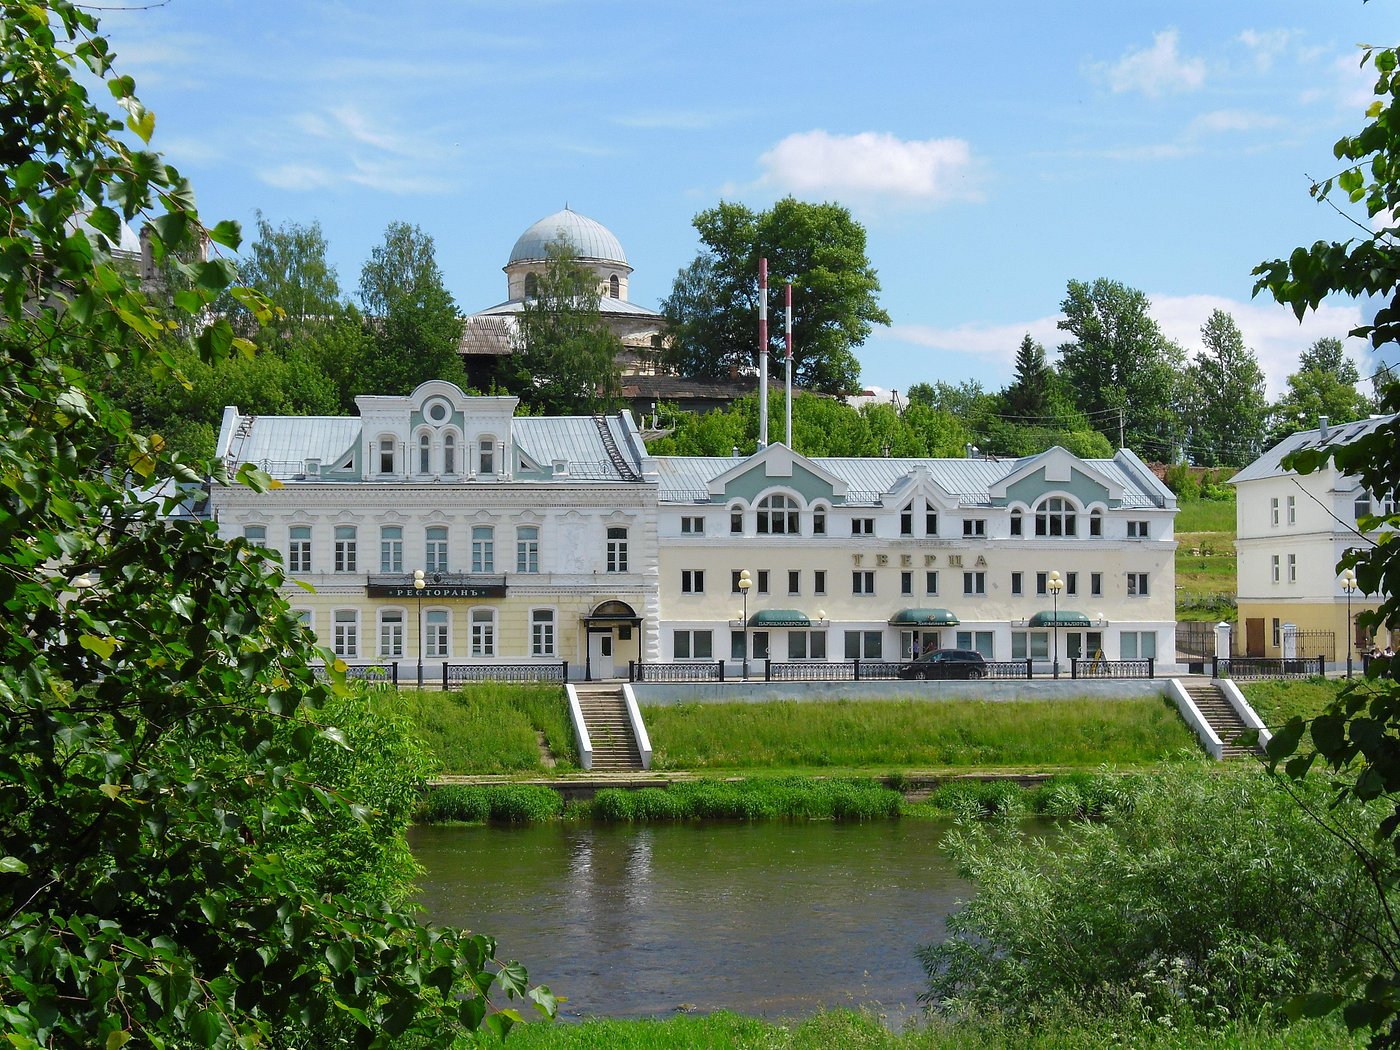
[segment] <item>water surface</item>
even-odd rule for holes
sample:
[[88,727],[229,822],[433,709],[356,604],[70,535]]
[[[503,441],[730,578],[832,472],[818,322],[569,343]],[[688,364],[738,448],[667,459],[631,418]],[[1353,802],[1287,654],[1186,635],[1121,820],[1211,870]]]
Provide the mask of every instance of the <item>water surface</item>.
[[665,1016],[681,1008],[705,1012],[723,1009],[764,1017],[800,1017],[827,1007],[865,1005],[897,1021],[915,1012],[924,977],[913,952],[923,944],[943,939],[945,916],[972,891],[937,848],[947,824],[918,820],[857,824],[764,822],[641,826],[554,824],[517,828],[420,826],[409,832],[413,851],[426,870],[419,894],[431,921],[493,934],[499,942],[498,957],[525,962],[532,980],[570,998],[560,1013],[566,1016]]

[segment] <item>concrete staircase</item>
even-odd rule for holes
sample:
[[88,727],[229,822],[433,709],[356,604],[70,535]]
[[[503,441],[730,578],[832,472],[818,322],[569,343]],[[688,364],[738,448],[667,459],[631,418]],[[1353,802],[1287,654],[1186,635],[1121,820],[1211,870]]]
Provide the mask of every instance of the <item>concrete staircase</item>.
[[1249,730],[1229,702],[1213,682],[1207,679],[1180,679],[1181,683],[1194,704],[1223,744],[1223,758],[1250,756],[1261,753],[1257,746],[1245,746],[1239,742],[1239,737]]
[[640,751],[627,714],[622,687],[610,684],[576,683],[575,688],[584,722],[591,742],[593,755],[592,772],[637,771],[644,769]]

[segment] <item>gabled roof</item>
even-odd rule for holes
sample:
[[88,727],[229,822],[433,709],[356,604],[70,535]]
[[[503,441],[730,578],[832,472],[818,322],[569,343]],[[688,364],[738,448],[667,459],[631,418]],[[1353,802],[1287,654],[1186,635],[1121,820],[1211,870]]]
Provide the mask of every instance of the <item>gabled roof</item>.
[[834,496],[840,497],[845,495],[846,487],[844,480],[828,471],[816,461],[800,455],[781,443],[775,443],[751,456],[737,462],[730,461],[732,465],[708,481],[708,490],[711,496],[722,497],[731,481],[761,467],[766,477],[771,479],[792,478],[794,465],[800,465],[831,486]]
[[1079,471],[1098,483],[1108,490],[1110,498],[1121,501],[1124,487],[1121,477],[1111,477],[1087,461],[1081,460],[1060,446],[1054,446],[1044,452],[1021,459],[1015,468],[988,488],[991,497],[1004,497],[1010,486],[1042,469],[1048,485],[1071,482],[1073,471]]
[[1325,439],[1320,428],[1296,433],[1278,443],[1232,477],[1230,483],[1235,484],[1293,473],[1282,465],[1282,460],[1292,453],[1303,449],[1349,444],[1383,426],[1400,422],[1400,413],[1372,417],[1338,425],[1328,426]]

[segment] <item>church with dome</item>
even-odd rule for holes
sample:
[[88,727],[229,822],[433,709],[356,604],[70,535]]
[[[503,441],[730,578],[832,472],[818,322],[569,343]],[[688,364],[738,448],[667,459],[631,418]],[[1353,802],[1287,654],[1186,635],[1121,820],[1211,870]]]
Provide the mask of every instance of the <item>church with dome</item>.
[[658,373],[665,332],[665,319],[656,311],[628,301],[629,277],[633,270],[617,237],[604,225],[567,207],[537,221],[519,236],[503,269],[507,279],[506,300],[467,316],[460,347],[469,375],[475,373],[474,362],[489,364],[492,359],[513,353],[518,318],[526,302],[534,293],[539,274],[548,262],[548,246],[562,239],[572,246],[579,264],[596,274],[600,295],[599,309],[603,319],[625,347],[618,364],[625,375]]

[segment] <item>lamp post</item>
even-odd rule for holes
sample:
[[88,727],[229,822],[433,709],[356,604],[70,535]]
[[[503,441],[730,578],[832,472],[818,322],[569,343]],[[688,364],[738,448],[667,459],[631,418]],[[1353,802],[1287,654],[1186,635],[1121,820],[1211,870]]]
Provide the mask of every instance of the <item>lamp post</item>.
[[417,664],[418,686],[421,691],[423,684],[423,636],[422,593],[425,587],[425,572],[421,569],[416,569],[413,574],[413,586],[417,602],[417,623],[416,630],[418,641],[418,657]]
[[1053,677],[1058,680],[1060,672],[1058,660],[1058,620],[1057,601],[1064,584],[1058,571],[1050,571],[1047,587],[1052,597],[1053,670]]
[[752,582],[749,571],[745,569],[740,572],[738,584],[743,600],[742,614],[743,646],[742,678],[747,681],[749,665],[749,626],[747,618],[747,594],[752,586]]
[[1355,646],[1355,633],[1352,618],[1352,596],[1357,587],[1356,577],[1354,571],[1348,567],[1341,575],[1341,585],[1347,597],[1347,629],[1348,637],[1347,644],[1346,677],[1351,680],[1353,672],[1353,650]]

